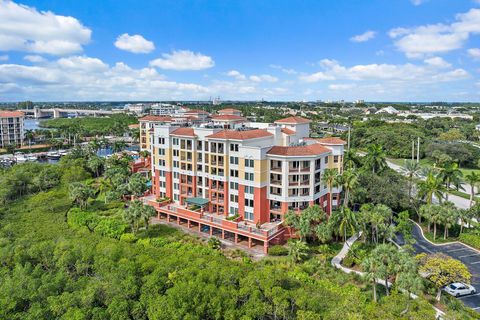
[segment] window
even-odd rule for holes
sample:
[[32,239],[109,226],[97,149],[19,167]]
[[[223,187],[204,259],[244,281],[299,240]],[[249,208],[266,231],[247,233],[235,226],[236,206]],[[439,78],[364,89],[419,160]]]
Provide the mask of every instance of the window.
[[245,172],[245,180],[253,181],[254,179],[254,173],[251,173]]
[[166,182],[162,181],[160,181],[160,187],[161,187],[165,188],[166,186]]
[[245,159],[245,167],[252,167],[253,169],[254,165],[254,160],[250,159]]
[[327,164],[328,164],[328,156],[324,158],[324,163]]
[[161,148],[158,149],[159,155],[165,155],[165,149]]
[[201,141],[197,141],[197,148],[198,150],[202,150],[202,146],[203,142]]
[[232,144],[234,143],[230,144],[230,151],[233,151],[238,152],[239,148],[239,145],[237,144]]
[[238,165],[239,159],[238,157],[230,157],[230,164],[234,164]]
[[178,157],[179,155],[179,150],[173,150],[173,156]]
[[245,186],[245,193],[252,194],[254,193],[254,187],[252,186]]
[[178,146],[179,144],[179,139],[177,138],[173,138],[173,145]]
[[173,166],[174,168],[178,168],[179,166],[179,162],[177,161],[173,161]]
[[238,183],[236,182],[230,182],[230,189],[234,190],[238,190]]
[[245,219],[248,220],[252,221],[254,220],[254,216],[253,212],[251,212],[245,211]]
[[238,214],[238,208],[232,207],[230,207],[230,210],[229,215],[232,215],[230,216]]
[[233,202],[239,203],[238,202],[238,195],[231,194],[230,197],[230,201]]
[[254,206],[254,202],[253,199],[245,199],[245,206],[249,207],[253,207]]
[[338,163],[339,161],[339,156],[337,155],[335,155],[333,161],[334,159],[334,163]]
[[166,165],[165,160],[160,159],[159,162],[159,166],[165,166]]
[[174,190],[179,190],[179,184],[178,183],[174,183],[173,188],[174,186]]
[[174,172],[174,178],[178,179],[179,177],[179,173],[178,172]]
[[165,171],[161,170],[159,170],[159,176],[161,177],[165,177]]
[[233,177],[238,177],[238,170],[235,170],[231,169],[230,172],[230,176]]
[[165,138],[158,138],[158,143],[161,144],[165,144]]

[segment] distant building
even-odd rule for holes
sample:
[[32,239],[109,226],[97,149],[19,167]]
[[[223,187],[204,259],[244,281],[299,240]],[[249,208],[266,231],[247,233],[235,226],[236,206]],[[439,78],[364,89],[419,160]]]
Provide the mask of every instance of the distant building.
[[242,116],[242,111],[241,111],[237,109],[229,108],[225,109],[218,110],[218,114],[221,115],[229,115]]
[[150,109],[150,113],[151,115],[160,116],[171,116],[175,114],[182,113],[182,107],[177,106],[175,105],[163,103],[156,103],[158,104],[153,104]]
[[478,125],[477,124],[475,128],[477,129],[475,130],[479,130],[480,132],[480,124],[479,124]]
[[376,114],[386,113],[389,114],[394,115],[399,114],[399,111],[393,107],[391,106],[387,106],[389,107],[385,107],[376,112]]
[[126,108],[129,112],[134,113],[138,115],[140,115],[144,113],[146,108],[145,104],[139,103],[135,104],[128,104],[127,103]]
[[221,102],[220,97],[216,97],[218,98],[214,98],[212,102],[213,105],[219,105],[223,102]]
[[405,117],[411,116],[411,115],[415,116],[424,120],[426,120],[434,118],[441,118],[460,119],[473,120],[473,116],[472,115],[456,113],[410,113],[404,112],[406,113],[402,113],[398,114],[398,116]]
[[24,113],[19,111],[0,111],[0,148],[4,148],[9,145],[21,146],[23,142],[24,138]]

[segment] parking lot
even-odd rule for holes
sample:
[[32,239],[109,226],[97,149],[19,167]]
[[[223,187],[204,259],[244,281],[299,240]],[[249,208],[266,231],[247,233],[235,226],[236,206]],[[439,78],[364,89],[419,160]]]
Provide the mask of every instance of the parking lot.
[[[449,244],[449,245],[436,246],[425,240],[422,235],[418,226],[414,224],[414,228],[412,234],[416,241],[414,247],[417,253],[421,253],[423,252],[428,254],[435,253],[443,253],[461,261],[467,266],[471,274],[472,274],[471,283],[477,290],[477,292],[480,292],[480,252],[473,250],[466,246],[460,243]],[[480,293],[477,293],[472,295],[464,296],[457,298],[460,300],[467,306],[479,312],[480,312]]]

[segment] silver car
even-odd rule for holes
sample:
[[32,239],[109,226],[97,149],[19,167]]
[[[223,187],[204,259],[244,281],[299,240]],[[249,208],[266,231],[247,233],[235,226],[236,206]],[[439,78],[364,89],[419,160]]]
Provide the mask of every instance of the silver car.
[[459,282],[457,282],[446,286],[444,290],[448,293],[453,296],[458,297],[463,295],[474,294],[476,293],[476,288],[471,285]]

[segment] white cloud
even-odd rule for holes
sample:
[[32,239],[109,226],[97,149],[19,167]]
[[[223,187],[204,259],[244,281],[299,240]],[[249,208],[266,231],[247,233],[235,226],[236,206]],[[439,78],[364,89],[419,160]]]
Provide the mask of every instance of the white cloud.
[[108,69],[108,65],[99,59],[83,56],[76,56],[74,57],[62,58],[57,61],[58,66],[63,69],[70,70],[80,70],[91,73],[102,72]]
[[350,41],[359,43],[368,41],[372,39],[376,36],[376,32],[374,31],[369,30],[361,34],[354,36],[351,39],[350,37]]
[[270,64],[269,67],[280,70],[285,73],[288,74],[297,74],[297,71],[291,68],[285,68],[280,65]]
[[134,35],[130,36],[127,32],[123,34],[118,36],[114,44],[118,49],[135,53],[148,53],[152,52],[155,48],[153,41],[146,40],[143,36],[139,35]]
[[411,2],[414,6],[418,6],[426,2],[428,0],[410,0]]
[[179,71],[192,70],[201,70],[210,68],[214,66],[214,62],[212,58],[208,56],[204,55],[200,53],[195,53],[191,51],[187,50],[178,50],[171,53],[163,53],[161,58],[150,61],[150,65],[163,69],[175,70]]
[[468,49],[467,52],[469,55],[471,57],[476,60],[479,59],[480,59],[480,48],[470,48],[472,49]]
[[83,45],[89,43],[91,35],[91,30],[83,25],[76,19],[72,17],[57,15],[49,11],[45,11],[39,12],[34,8],[23,5],[18,5],[12,1],[4,0],[0,0],[0,51],[19,51],[50,54],[55,55],[64,55],[79,52],[83,50]]
[[430,55],[448,52],[461,48],[469,38],[470,35],[480,33],[480,9],[472,9],[467,12],[455,15],[456,22],[449,24],[435,24],[420,26],[412,28],[396,28],[389,31],[389,36],[395,40],[395,44],[396,48],[411,58],[422,58],[426,55]]
[[327,87],[331,90],[346,90],[351,89],[357,86],[354,84],[332,84]]
[[257,82],[277,82],[278,80],[279,79],[275,77],[267,74],[262,74],[264,75],[252,75],[248,78],[252,81]]
[[304,74],[299,77],[300,80],[304,82],[309,82],[309,83],[328,80],[333,80],[335,79],[333,76],[325,74],[325,73],[320,71],[312,74]]
[[451,67],[451,64],[444,60],[443,58],[439,57],[433,57],[424,60],[424,63],[433,67],[443,68],[447,68]]
[[232,77],[236,78],[238,80],[246,80],[246,76],[238,71],[236,70],[232,70],[228,72],[227,71],[226,75]]
[[6,61],[10,58],[9,57],[8,55],[0,55],[0,61]]
[[47,61],[44,57],[37,55],[27,55],[22,58],[25,60],[34,63],[42,63]]
[[393,64],[379,64],[357,65],[350,67],[343,66],[338,62],[334,60],[324,59],[319,64],[325,70],[309,74],[300,75],[299,80],[310,83],[331,80],[336,80],[340,79],[358,81],[373,81],[394,82],[398,83],[403,82],[419,81],[425,83],[435,81],[453,81],[463,79],[469,76],[465,70],[461,69],[442,71],[441,68],[448,68],[446,61],[433,58],[424,65],[414,64],[409,63],[397,65]]

